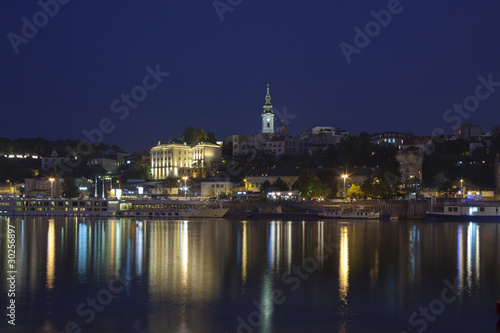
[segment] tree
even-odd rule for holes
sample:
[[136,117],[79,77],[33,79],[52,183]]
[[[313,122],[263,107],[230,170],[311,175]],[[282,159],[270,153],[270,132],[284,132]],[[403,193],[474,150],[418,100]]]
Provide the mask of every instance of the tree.
[[297,180],[294,184],[292,188],[296,190],[299,190],[300,194],[303,198],[326,197],[331,193],[329,188],[324,184],[322,184],[320,180],[310,171],[306,169],[306,170],[302,171]]
[[71,177],[65,177],[62,183],[62,193],[63,197],[68,198],[74,198],[79,197],[80,193],[75,181],[75,179]]
[[352,184],[348,190],[347,194],[349,198],[356,199],[361,199],[365,197],[365,195],[362,190],[360,186],[353,184]]
[[284,182],[279,176],[276,181],[272,184],[271,189],[272,187],[273,191],[288,191],[289,189],[289,188],[286,182]]
[[272,189],[272,184],[267,180],[263,182],[260,187],[261,192],[266,192]]
[[318,176],[318,177],[322,184],[324,184],[330,191],[329,199],[330,198],[332,198],[336,196],[337,190],[336,172],[334,170],[330,169],[325,169],[325,170],[321,172]]
[[385,199],[389,199],[393,197],[393,191],[387,180],[384,178],[372,177],[368,177],[361,186],[361,190],[364,194],[365,197],[372,198]]
[[124,182],[129,179],[143,179],[148,180],[152,178],[151,172],[151,168],[148,166],[139,166],[137,165],[133,168],[129,168],[123,171],[121,175],[120,179],[123,179]]
[[184,141],[189,142],[208,142],[216,144],[216,140],[215,135],[212,131],[207,133],[201,128],[188,127],[184,131],[182,135],[184,137]]

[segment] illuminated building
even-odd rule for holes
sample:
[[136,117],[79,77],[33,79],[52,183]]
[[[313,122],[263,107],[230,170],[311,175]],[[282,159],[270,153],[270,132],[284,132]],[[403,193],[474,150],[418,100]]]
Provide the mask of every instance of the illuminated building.
[[222,151],[220,146],[212,143],[201,143],[194,145],[190,145],[186,143],[170,143],[160,144],[151,149],[151,159],[152,175],[155,180],[164,179],[168,177],[178,177],[188,175],[196,175],[205,173],[213,170],[221,163],[222,157]]

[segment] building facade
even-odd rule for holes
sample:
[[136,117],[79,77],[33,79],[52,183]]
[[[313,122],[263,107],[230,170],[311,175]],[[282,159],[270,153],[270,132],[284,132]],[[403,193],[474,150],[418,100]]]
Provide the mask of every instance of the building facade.
[[250,191],[259,192],[262,184],[266,181],[273,183],[279,178],[285,182],[290,189],[296,181],[301,173],[302,169],[296,168],[277,168],[275,169],[253,169],[249,170],[245,177],[245,190]]
[[207,179],[201,182],[200,187],[201,197],[210,197],[219,196],[222,194],[226,195],[231,194],[234,188],[235,188],[235,184],[228,179],[219,179],[215,178],[213,179]]
[[167,143],[156,146],[151,149],[151,169],[152,175],[155,180],[165,179],[169,177],[173,177],[192,176],[198,173],[203,173],[210,172],[218,167],[222,160],[222,151],[219,145],[208,143],[202,143],[194,145],[189,145],[186,143]]
[[61,197],[62,191],[62,186],[63,178],[52,178],[42,177],[40,178],[25,178],[25,196],[34,198],[37,197],[42,198],[51,197],[56,198]]
[[405,140],[410,137],[411,137],[411,134],[402,133],[394,132],[383,132],[385,133],[376,134],[372,136],[371,141],[374,144],[384,144],[396,146],[398,149],[402,149],[402,147],[405,143]]
[[68,153],[63,151],[53,150],[50,156],[48,156],[42,157],[41,162],[41,169],[43,172],[47,172],[51,170],[57,171],[56,170],[56,169],[60,169],[60,166],[64,164],[68,161]]
[[116,172],[118,168],[119,164],[118,159],[117,161],[116,156],[108,154],[95,154],[89,161],[89,166],[100,166],[104,168],[108,173]]
[[421,155],[416,151],[407,150],[406,152],[398,151],[396,158],[400,165],[400,171],[402,182],[402,190],[410,190],[416,192],[420,183],[422,179],[422,170],[423,160]]

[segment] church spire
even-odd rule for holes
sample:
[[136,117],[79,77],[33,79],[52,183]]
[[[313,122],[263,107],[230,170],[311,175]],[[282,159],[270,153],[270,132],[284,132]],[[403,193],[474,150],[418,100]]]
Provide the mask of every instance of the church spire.
[[271,104],[271,98],[269,88],[269,84],[267,84],[267,87],[266,102],[263,108],[263,111],[261,116],[262,118],[262,133],[273,134],[274,132],[274,116],[273,107]]
[[266,102],[264,106],[263,113],[269,113],[273,114],[273,107],[271,104],[271,100],[269,84],[267,84],[267,93],[265,98]]

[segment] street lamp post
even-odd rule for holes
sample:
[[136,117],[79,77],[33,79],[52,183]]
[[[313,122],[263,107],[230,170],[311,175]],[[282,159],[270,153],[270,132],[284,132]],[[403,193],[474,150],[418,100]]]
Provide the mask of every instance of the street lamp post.
[[51,197],[54,197],[53,188],[53,184],[55,180],[54,178],[49,178],[49,180],[51,184]]
[[348,175],[346,174],[342,174],[341,176],[343,179],[343,188],[344,200],[346,200],[346,180],[348,177]]
[[463,197],[463,181],[465,180],[461,179],[460,178],[461,187],[462,199]]

